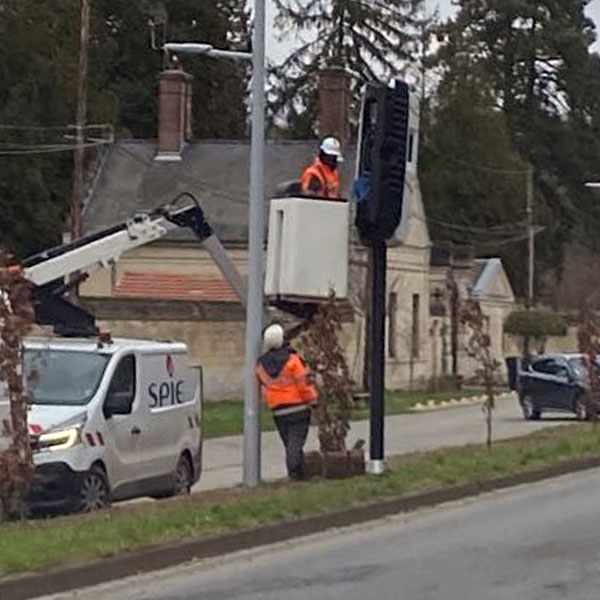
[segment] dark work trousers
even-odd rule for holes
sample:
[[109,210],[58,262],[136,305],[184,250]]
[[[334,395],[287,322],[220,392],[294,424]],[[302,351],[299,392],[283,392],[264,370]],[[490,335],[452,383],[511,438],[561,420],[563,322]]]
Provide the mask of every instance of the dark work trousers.
[[286,464],[289,477],[293,479],[303,479],[303,448],[308,434],[311,416],[311,411],[308,409],[303,411],[284,415],[274,415],[274,420],[279,433],[285,447],[286,455]]

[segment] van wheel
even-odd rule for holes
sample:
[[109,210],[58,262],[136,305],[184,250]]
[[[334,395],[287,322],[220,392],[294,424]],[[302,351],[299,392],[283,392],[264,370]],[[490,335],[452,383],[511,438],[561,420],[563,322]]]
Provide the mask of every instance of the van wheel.
[[77,504],[77,511],[87,513],[107,508],[110,504],[110,490],[106,475],[102,469],[97,466],[93,466],[84,476],[81,482]]
[[190,493],[192,485],[193,475],[192,468],[189,460],[186,455],[182,455],[179,459],[175,474],[175,482],[172,495],[185,495]]
[[191,490],[193,477],[192,468],[189,460],[186,455],[181,455],[177,464],[176,470],[173,475],[173,485],[169,490],[152,495],[153,498],[158,500],[172,497],[180,495],[185,495],[189,494]]

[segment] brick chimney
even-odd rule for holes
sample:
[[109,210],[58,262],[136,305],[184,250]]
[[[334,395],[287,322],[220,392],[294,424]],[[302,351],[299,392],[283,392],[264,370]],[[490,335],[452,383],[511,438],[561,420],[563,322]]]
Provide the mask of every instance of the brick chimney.
[[350,74],[342,68],[332,68],[321,71],[319,78],[319,135],[323,137],[330,135],[337,137],[343,145],[349,144],[351,138],[350,115],[351,94],[350,89]]
[[184,71],[180,63],[174,62],[169,69],[162,71],[159,76],[158,148],[155,160],[172,161],[182,160],[180,154],[186,141],[190,140],[192,136],[192,85],[193,77]]

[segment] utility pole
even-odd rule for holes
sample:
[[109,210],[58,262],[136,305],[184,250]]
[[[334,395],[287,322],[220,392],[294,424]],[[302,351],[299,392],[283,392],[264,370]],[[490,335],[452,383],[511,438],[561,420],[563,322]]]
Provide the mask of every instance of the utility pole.
[[253,61],[251,128],[250,202],[249,211],[249,258],[248,295],[246,309],[244,424],[243,482],[245,486],[256,486],[261,480],[261,455],[260,404],[259,389],[255,371],[260,353],[263,307],[264,235],[264,158],[265,94],[265,0],[254,0],[254,27],[252,57]]
[[527,171],[527,183],[526,206],[528,241],[528,281],[527,308],[532,308],[534,303],[534,257],[535,250],[533,218],[533,197],[534,193],[533,180],[533,167],[529,164]]
[[80,40],[76,119],[75,127],[76,131],[76,147],[74,153],[74,173],[73,192],[70,212],[69,231],[71,239],[81,238],[82,230],[82,211],[85,191],[84,176],[84,130],[87,113],[87,90],[88,68],[87,51],[89,43],[90,11],[90,0],[80,0]]

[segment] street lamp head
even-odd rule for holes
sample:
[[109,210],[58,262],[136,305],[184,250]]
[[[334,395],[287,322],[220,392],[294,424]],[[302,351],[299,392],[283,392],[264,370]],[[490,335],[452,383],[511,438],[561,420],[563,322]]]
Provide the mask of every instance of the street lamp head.
[[600,188],[600,182],[585,182],[584,185],[585,187],[592,188]]
[[237,60],[252,60],[252,53],[226,50],[215,49],[212,45],[204,43],[196,43],[188,42],[184,43],[176,42],[169,42],[164,44],[163,49],[167,55],[172,52],[176,52],[201,55],[209,56],[215,58],[225,58]]
[[194,54],[209,54],[213,50],[213,46],[209,44],[203,43],[189,43],[169,42],[164,45],[164,49],[168,52],[178,52]]

